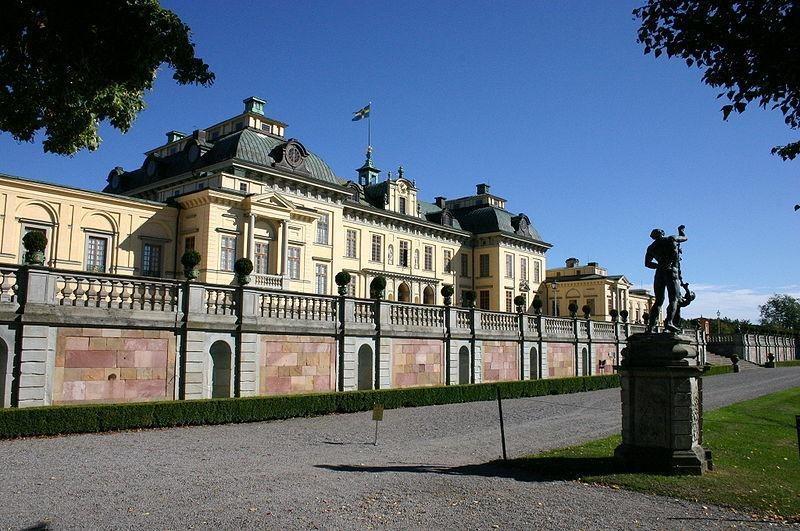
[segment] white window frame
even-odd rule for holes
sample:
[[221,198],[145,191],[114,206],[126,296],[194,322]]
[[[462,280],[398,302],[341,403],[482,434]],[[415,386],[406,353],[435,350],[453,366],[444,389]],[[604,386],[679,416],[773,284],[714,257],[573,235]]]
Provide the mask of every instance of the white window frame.
[[[269,264],[270,240],[257,240],[254,243],[253,252],[254,254],[253,259],[254,273],[262,275],[267,275],[269,270]],[[259,248],[267,250],[265,252],[259,252]]]
[[409,267],[410,261],[410,242],[406,240],[401,240],[399,243],[398,262],[399,267]]
[[[103,273],[110,272],[111,268],[111,252],[113,239],[113,235],[107,233],[91,231],[86,230],[85,233],[84,260],[84,270],[88,272],[99,272]],[[94,268],[90,269],[89,264],[90,239],[104,240],[105,250],[104,262],[100,271]]]
[[[301,252],[301,248],[297,246],[287,246],[287,277],[293,280],[299,280],[300,276]],[[292,255],[295,250],[296,252],[296,257]]]
[[528,259],[525,257],[521,257],[520,264],[520,274],[521,280],[526,281],[528,281],[529,277],[528,272]]
[[[159,278],[163,277],[164,269],[164,245],[162,242],[152,241],[143,241],[142,244],[141,265],[140,274],[143,276]],[[158,267],[157,271],[153,270],[145,270],[145,258],[146,254],[145,250],[147,246],[158,249]],[[151,273],[158,273],[156,274],[149,274]]]
[[358,231],[354,229],[346,229],[345,247],[345,257],[350,258],[358,258]]
[[52,236],[54,233],[54,226],[45,222],[40,223],[31,221],[23,221],[21,223],[19,249],[19,263],[23,263],[26,251],[22,240],[26,233],[33,230],[43,231],[47,239],[47,245],[44,251],[46,265],[51,265],[54,260],[52,259],[50,250],[54,248],[52,245]]
[[461,270],[460,272],[462,277],[469,277],[469,256],[465,253],[461,253]]
[[514,255],[510,253],[505,253],[505,277],[512,279],[514,278]]
[[446,248],[443,252],[443,268],[446,273],[452,273],[452,251]]
[[317,294],[322,295],[327,295],[328,285],[328,268],[327,264],[317,263],[315,265],[315,289]]
[[434,257],[434,253],[433,246],[426,245],[424,248],[424,253],[423,262],[424,270],[429,271],[433,271]]
[[383,239],[382,235],[378,234],[371,234],[371,261],[381,263],[383,256]]
[[331,215],[328,213],[322,213],[316,224],[316,228],[315,243],[317,244],[328,245],[330,240],[330,225]]
[[[236,260],[238,244],[237,237],[236,235],[227,235],[223,234],[220,238],[220,257],[219,268],[221,271],[232,272],[234,269],[234,264]],[[226,240],[232,240],[233,244],[232,247],[226,245]],[[227,257],[230,253],[231,252],[229,265]]]
[[479,257],[479,277],[490,277],[491,275],[490,258],[490,254],[480,254]]

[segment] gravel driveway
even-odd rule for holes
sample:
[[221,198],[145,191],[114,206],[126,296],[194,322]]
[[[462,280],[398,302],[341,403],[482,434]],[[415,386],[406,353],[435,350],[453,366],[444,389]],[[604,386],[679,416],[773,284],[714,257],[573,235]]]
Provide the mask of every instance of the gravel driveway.
[[[381,423],[378,446],[371,445],[375,427],[369,413],[258,423],[6,441],[0,441],[0,528],[134,528],[163,529],[206,528],[536,528],[556,529],[635,528],[698,528],[765,527],[760,523],[743,521],[742,515],[730,510],[565,481],[542,482],[523,477],[508,477],[507,471],[483,464],[500,456],[496,402],[484,402],[386,411],[385,421]],[[619,389],[575,394],[503,401],[509,457],[585,441],[620,431]],[[800,385],[800,367],[716,376],[705,380],[705,402],[708,409]]]

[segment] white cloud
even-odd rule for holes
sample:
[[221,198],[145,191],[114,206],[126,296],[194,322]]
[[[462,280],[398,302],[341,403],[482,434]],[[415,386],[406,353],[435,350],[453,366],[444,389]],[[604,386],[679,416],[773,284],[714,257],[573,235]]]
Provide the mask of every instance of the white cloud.
[[773,287],[740,288],[736,286],[704,284],[692,284],[691,288],[696,294],[696,300],[682,312],[684,318],[688,318],[701,316],[715,318],[718,310],[722,316],[737,319],[747,319],[756,324],[760,318],[759,306],[764,304],[770,296],[776,293],[785,294],[800,297],[800,286],[796,285]]

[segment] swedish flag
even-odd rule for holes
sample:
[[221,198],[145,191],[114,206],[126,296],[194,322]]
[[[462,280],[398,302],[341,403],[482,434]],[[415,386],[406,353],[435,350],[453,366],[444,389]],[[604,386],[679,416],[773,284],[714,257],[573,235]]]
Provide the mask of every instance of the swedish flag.
[[368,105],[359,110],[354,112],[354,117],[353,115],[352,121],[358,121],[369,117],[371,108],[371,102]]

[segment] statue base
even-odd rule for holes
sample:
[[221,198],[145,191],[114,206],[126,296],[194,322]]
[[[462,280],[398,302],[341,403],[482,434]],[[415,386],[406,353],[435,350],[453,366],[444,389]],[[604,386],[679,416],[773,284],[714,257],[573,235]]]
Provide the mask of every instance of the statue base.
[[647,334],[632,334],[628,339],[628,345],[623,351],[622,363],[617,368],[621,381],[622,409],[622,444],[615,450],[615,455],[628,469],[683,475],[699,475],[712,468],[711,454],[702,447],[702,375],[704,368],[698,364],[698,355],[693,336],[669,333]]

